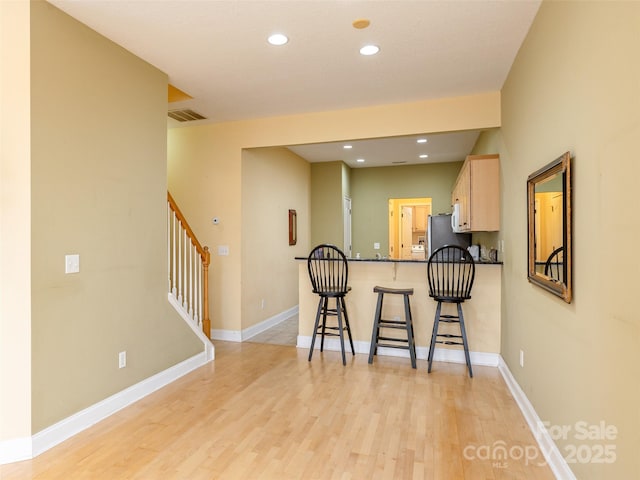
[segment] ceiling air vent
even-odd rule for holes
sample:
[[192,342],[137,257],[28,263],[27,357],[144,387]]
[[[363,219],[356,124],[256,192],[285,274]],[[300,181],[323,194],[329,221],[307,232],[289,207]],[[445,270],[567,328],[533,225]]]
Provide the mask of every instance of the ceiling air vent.
[[189,109],[184,109],[182,110],[172,110],[167,113],[169,117],[178,121],[181,122],[193,121],[207,119],[200,114]]

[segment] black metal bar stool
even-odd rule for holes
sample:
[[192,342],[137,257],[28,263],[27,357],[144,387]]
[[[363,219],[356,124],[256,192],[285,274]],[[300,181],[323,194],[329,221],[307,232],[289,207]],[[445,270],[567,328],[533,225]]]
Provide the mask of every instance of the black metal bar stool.
[[[404,289],[397,289],[378,286],[374,286],[373,292],[378,294],[377,305],[374,320],[370,350],[368,362],[370,365],[373,361],[373,357],[377,352],[377,346],[404,349],[409,350],[412,367],[416,369],[416,354],[413,328],[409,297],[415,292],[412,288]],[[404,301],[404,320],[390,320],[382,318],[383,299],[385,294],[403,295]],[[383,336],[379,333],[381,328],[386,328],[406,330],[407,338],[403,338]]]
[[[320,295],[308,359],[311,362],[317,333],[321,335],[320,351],[323,352],[325,336],[339,336],[343,365],[346,365],[346,361],[344,341],[344,331],[347,334],[353,356],[355,353],[344,296],[352,289],[348,285],[348,265],[347,260],[343,252],[335,246],[327,244],[323,244],[315,247],[308,256],[308,270],[312,287],[313,293]],[[337,325],[328,325],[327,320],[328,316],[337,318]],[[335,308],[329,308],[329,298],[335,299]]]
[[[448,245],[435,250],[428,260],[427,266],[429,289],[429,294],[437,303],[428,357],[428,372],[431,372],[432,364],[436,343],[448,345],[462,345],[470,378],[473,375],[463,312],[461,304],[470,298],[475,275],[475,264],[473,258],[467,250],[457,245]],[[439,333],[439,326],[441,322],[449,324],[459,324],[460,334],[446,333]],[[443,303],[455,304],[457,308],[457,315],[441,313]]]

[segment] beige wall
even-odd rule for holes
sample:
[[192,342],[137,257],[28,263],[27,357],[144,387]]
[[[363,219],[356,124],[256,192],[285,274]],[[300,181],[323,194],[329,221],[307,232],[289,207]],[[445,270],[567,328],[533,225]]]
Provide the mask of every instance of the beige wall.
[[[636,304],[639,267],[636,253],[640,218],[632,213],[640,170],[637,154],[640,131],[640,2],[544,2],[510,72],[502,92],[503,146],[501,150],[503,234],[506,241],[503,283],[503,322],[502,355],[541,418],[555,425],[572,427],[581,420],[592,426],[602,421],[619,429],[615,439],[588,441],[576,439],[574,430],[557,444],[565,455],[573,445],[614,445],[616,456],[615,463],[573,463],[571,467],[579,479],[640,478],[640,381],[640,318]],[[526,199],[525,188],[527,176],[569,149],[573,156],[574,301],[570,305],[527,281]],[[524,350],[524,369],[518,365],[519,350]]]
[[3,441],[28,438],[31,434],[31,351],[30,238],[31,234],[30,215],[30,98],[29,31],[30,11],[28,2],[0,2],[0,30],[2,37],[0,44],[0,178],[0,451]]
[[[432,210],[434,214],[451,212],[451,191],[463,162],[452,162],[450,163],[428,164],[420,165],[353,169],[352,174],[353,252],[360,252],[364,258],[373,258],[377,252],[387,256],[389,249],[388,202],[390,198],[403,198],[426,197],[432,198]],[[380,242],[380,250],[374,250],[374,242]]]
[[[241,153],[243,148],[287,145],[388,136],[496,127],[500,125],[500,98],[497,92],[472,96],[329,112],[315,113],[174,129],[169,131],[169,189],[204,245],[208,245],[213,249],[211,277],[213,287],[210,294],[213,327],[217,329],[240,330],[242,324],[241,317],[241,241],[242,233],[241,206],[242,184]],[[230,246],[230,256],[221,257],[216,255],[216,245]],[[217,215],[224,221],[223,227],[211,225],[211,217]]]
[[[298,305],[298,271],[295,256],[306,256],[309,250],[310,226],[309,188],[310,182],[310,166],[308,162],[285,148],[270,147],[244,150],[242,157],[242,268],[242,330]],[[288,214],[289,208],[297,211],[297,244],[289,246]]]
[[[31,162],[32,386],[33,396],[32,420],[34,433],[203,350],[202,344],[167,302],[166,189],[166,75],[46,3],[34,2],[31,7]],[[80,274],[64,274],[65,254],[80,254]],[[118,369],[119,351],[127,351],[127,368]]]

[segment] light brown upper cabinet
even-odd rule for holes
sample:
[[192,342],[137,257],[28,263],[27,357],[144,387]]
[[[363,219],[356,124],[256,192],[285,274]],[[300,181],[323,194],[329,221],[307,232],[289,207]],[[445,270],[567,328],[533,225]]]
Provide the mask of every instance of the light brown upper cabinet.
[[456,181],[452,195],[453,214],[452,225],[455,231],[460,232],[489,231],[496,231],[500,230],[499,193],[499,155],[473,155],[467,156]]
[[413,232],[425,232],[427,223],[427,217],[430,212],[430,208],[425,205],[417,205],[414,207],[413,220]]

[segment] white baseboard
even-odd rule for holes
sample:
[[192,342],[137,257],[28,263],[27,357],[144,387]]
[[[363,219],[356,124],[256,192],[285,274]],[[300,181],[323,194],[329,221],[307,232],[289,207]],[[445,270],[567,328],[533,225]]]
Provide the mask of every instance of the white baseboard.
[[215,329],[211,329],[211,336],[212,340],[217,340],[235,342],[242,342],[242,332],[239,330],[231,330]]
[[[459,349],[436,348],[434,355],[434,361],[439,361],[465,364],[466,361],[463,350]],[[500,355],[496,353],[476,352],[470,352],[470,356],[472,365],[476,365],[497,367],[499,363]],[[377,355],[402,357],[409,358],[409,352],[406,350],[384,347],[378,347]],[[339,338],[325,338],[324,349],[332,351],[341,351]],[[355,341],[354,346],[356,353],[368,355],[370,350],[370,342],[364,341]],[[310,348],[311,342],[311,336],[297,336],[297,348]],[[416,349],[416,358],[424,360],[428,358],[428,347],[422,347],[418,346]],[[318,336],[314,346],[314,350],[319,350],[320,346],[320,340]],[[349,351],[348,339],[345,338],[346,351]]]
[[241,335],[242,341],[247,340],[261,333],[291,317],[299,313],[299,306],[297,305],[293,307],[267,319],[242,331]]
[[[207,357],[207,351],[203,352],[119,392],[33,435],[31,439],[32,446],[30,459],[37,456],[73,436],[90,427],[118,411],[176,380],[186,374],[210,361]],[[19,460],[14,458],[10,462]]]
[[27,460],[32,458],[32,437],[24,437],[8,440],[0,441],[0,465]]
[[516,402],[523,414],[532,433],[537,441],[542,453],[546,459],[547,463],[557,479],[568,480],[577,480],[555,443],[544,426],[536,411],[513,376],[503,358],[500,356],[498,368]]
[[297,305],[289,309],[279,313],[257,324],[242,330],[234,330],[212,329],[211,332],[211,338],[217,340],[236,342],[242,342],[247,340],[258,334],[263,332],[291,317],[298,314],[299,310],[298,304]]

